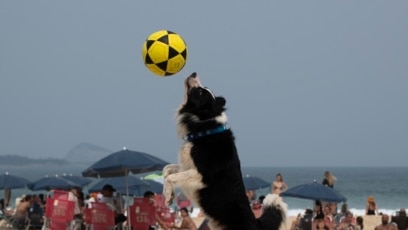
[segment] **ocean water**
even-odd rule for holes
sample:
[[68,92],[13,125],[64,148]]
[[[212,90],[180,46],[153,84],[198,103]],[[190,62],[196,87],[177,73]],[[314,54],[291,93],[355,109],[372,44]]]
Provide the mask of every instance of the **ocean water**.
[[[243,174],[247,174],[253,176],[257,176],[267,181],[273,182],[276,173],[281,173],[285,182],[290,188],[301,184],[313,182],[315,180],[321,184],[324,172],[329,169],[337,179],[334,188],[346,197],[348,206],[355,215],[363,215],[365,212],[365,208],[367,197],[371,195],[374,196],[380,212],[392,214],[401,208],[408,208],[408,167],[333,167],[329,168],[325,167],[292,167],[270,168],[242,168]],[[298,213],[303,213],[305,208],[313,208],[313,201],[297,198],[285,197],[284,200],[289,206],[289,215],[295,215]],[[259,190],[257,194],[267,193],[270,190]],[[337,206],[340,208],[341,204]]]
[[[329,169],[337,178],[334,188],[346,197],[348,206],[354,214],[363,216],[367,197],[371,195],[375,197],[380,212],[392,214],[400,208],[408,208],[408,167],[316,167],[244,167],[242,170],[243,175],[255,176],[263,179],[269,182],[273,181],[277,173],[281,173],[285,182],[291,187],[301,184],[308,183],[316,180],[321,183],[325,171]],[[64,173],[78,175],[88,166],[84,165],[57,165],[55,166],[6,167],[1,166],[0,173],[8,172],[14,175],[21,176],[33,181],[38,179],[46,175],[51,176],[56,174],[61,175]],[[313,208],[313,201],[297,198],[285,197],[284,200],[288,205],[289,211],[289,215],[297,215],[297,213],[303,213],[305,208]],[[14,202],[15,198],[24,194],[31,194],[46,193],[46,191],[33,191],[26,189],[14,189],[12,192],[12,202]],[[270,188],[256,191],[257,196],[264,195],[270,192]],[[83,192],[87,192],[87,187],[85,187]],[[340,208],[341,204],[337,207]]]

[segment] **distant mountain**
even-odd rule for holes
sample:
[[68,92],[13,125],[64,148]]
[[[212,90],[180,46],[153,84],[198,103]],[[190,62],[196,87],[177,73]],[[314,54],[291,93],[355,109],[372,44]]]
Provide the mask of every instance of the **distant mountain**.
[[87,143],[80,143],[68,152],[65,157],[65,160],[72,163],[92,163],[112,153],[112,151],[102,147],[93,144]]
[[2,155],[4,156],[0,156],[0,165],[11,166],[19,166],[40,165],[56,165],[67,164],[68,162],[62,159],[51,158],[35,159],[29,158],[24,156],[12,155]]

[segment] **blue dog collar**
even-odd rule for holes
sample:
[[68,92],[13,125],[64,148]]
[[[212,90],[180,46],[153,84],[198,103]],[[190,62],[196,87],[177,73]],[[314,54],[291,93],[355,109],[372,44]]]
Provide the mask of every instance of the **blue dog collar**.
[[223,126],[219,126],[213,129],[208,130],[201,132],[195,133],[191,133],[187,134],[184,138],[184,140],[191,141],[201,137],[205,137],[206,136],[215,134],[223,132],[227,130],[226,126],[222,125]]

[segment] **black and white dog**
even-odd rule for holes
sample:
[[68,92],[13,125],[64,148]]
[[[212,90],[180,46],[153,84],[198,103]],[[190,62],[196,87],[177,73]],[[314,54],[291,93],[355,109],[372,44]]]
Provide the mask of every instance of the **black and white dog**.
[[225,111],[226,100],[222,97],[216,96],[208,88],[202,87],[197,77],[195,72],[185,79],[185,95],[184,102],[179,109],[177,114],[178,130],[179,136],[185,140],[179,153],[179,164],[170,164],[163,169],[164,179],[164,185],[163,194],[165,195],[167,204],[171,204],[174,197],[174,186],[180,187],[187,197],[193,201],[204,213],[209,220],[209,227],[214,230],[277,230],[285,220],[287,206],[279,196],[270,194],[265,197],[263,204],[263,213],[261,217],[256,219],[250,207],[249,201],[246,195],[242,179],[240,162],[234,140],[234,135],[230,129],[226,128],[227,118]]

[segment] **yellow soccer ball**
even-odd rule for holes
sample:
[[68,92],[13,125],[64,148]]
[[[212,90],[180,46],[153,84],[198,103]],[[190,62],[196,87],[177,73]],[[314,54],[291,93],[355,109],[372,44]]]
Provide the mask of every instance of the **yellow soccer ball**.
[[182,70],[186,63],[187,57],[187,48],[186,44],[180,35],[171,31],[165,30],[161,30],[151,34],[145,41],[142,48],[142,56],[145,66],[153,73],[159,76],[163,77],[170,76],[177,73]]

